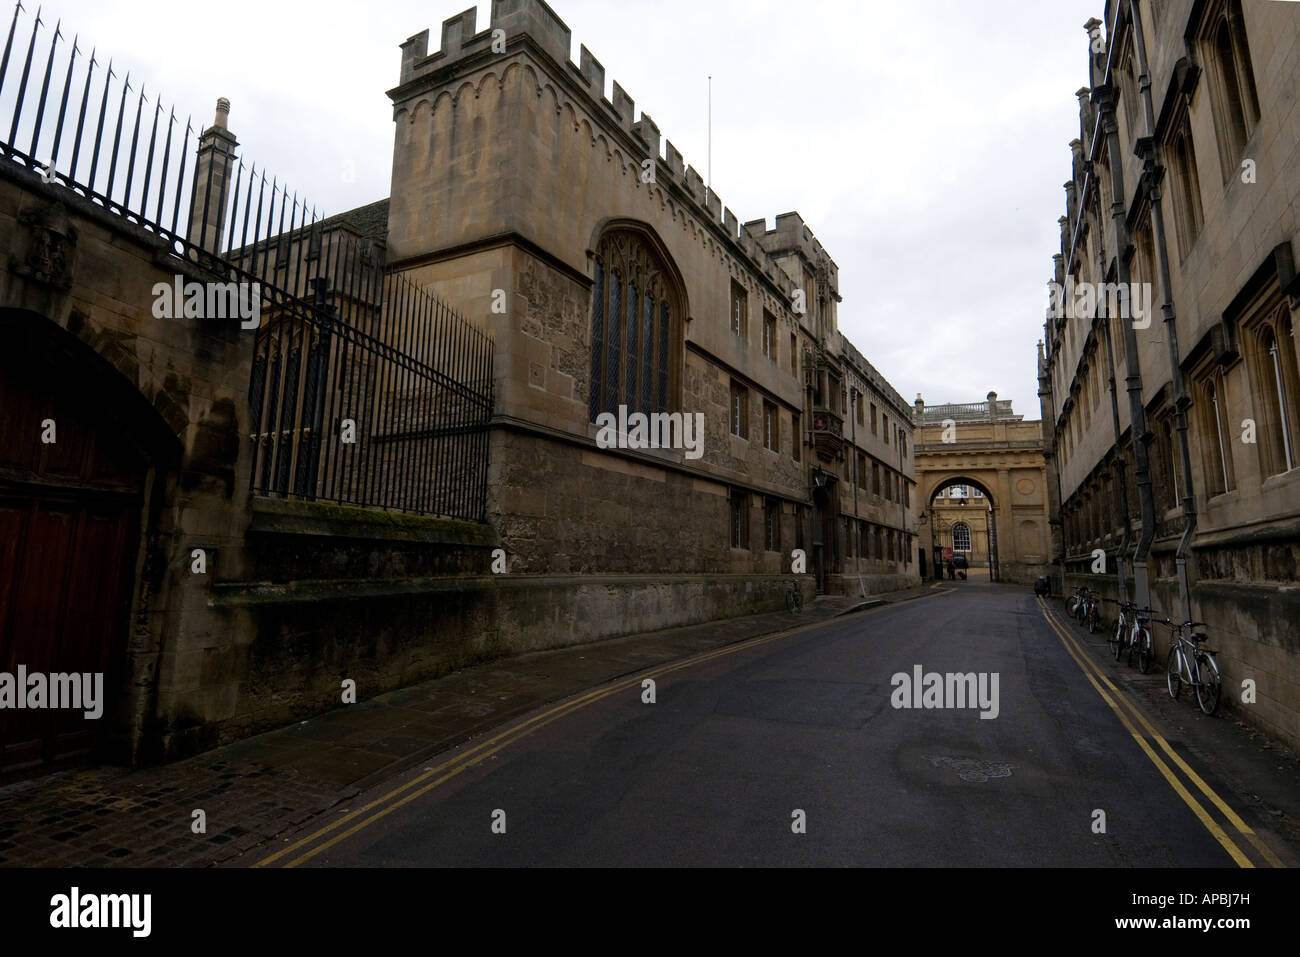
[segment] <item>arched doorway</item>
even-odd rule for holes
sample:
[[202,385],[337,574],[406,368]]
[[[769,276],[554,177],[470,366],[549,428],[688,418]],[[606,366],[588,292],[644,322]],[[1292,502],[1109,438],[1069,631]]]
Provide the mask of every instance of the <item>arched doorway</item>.
[[[25,703],[40,702],[35,690],[43,684],[44,706],[0,709],[0,773],[6,774],[96,748],[112,725],[116,693],[124,682],[130,608],[151,464],[145,448],[157,440],[161,421],[138,392],[94,351],[43,318],[12,310],[0,310],[6,346],[0,354],[0,591],[0,671],[9,676],[11,693],[23,695]],[[56,700],[54,675],[63,675]],[[65,706],[79,697],[84,707]],[[19,674],[27,676],[26,687],[19,687]]]
[[998,542],[997,505],[987,484],[969,475],[952,475],[939,480],[932,488],[918,524],[927,531],[931,561],[936,578],[954,577],[964,557],[967,568],[986,567],[989,581],[1001,580]]

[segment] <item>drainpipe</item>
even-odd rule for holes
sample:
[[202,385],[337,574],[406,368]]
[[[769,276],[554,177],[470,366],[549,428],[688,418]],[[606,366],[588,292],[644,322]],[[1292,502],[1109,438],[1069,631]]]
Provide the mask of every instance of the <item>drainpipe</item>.
[[[1058,561],[1062,595],[1065,591],[1066,556],[1066,531],[1063,510],[1059,446],[1055,436],[1056,413],[1054,392],[1052,383],[1051,364],[1046,355],[1043,343],[1039,343],[1040,391],[1040,414],[1042,414],[1043,399],[1047,399],[1047,410],[1043,417],[1043,424],[1052,423],[1053,433],[1050,441],[1052,458],[1052,474],[1050,478],[1054,480],[1056,492],[1056,511],[1060,540],[1059,550],[1054,558]],[[1050,342],[1053,321],[1050,315],[1045,325],[1045,340]],[[1049,442],[1045,428],[1043,436],[1045,451]]]
[[[1113,466],[1118,476],[1118,489],[1122,519],[1122,537],[1116,558],[1116,569],[1118,592],[1121,602],[1128,597],[1125,569],[1125,560],[1133,540],[1132,525],[1127,498],[1127,484],[1125,476],[1125,463],[1119,454],[1122,438],[1119,414],[1118,382],[1109,319],[1103,319],[1101,325],[1104,335],[1110,397],[1112,423],[1116,453],[1116,462]],[[1104,277],[1105,253],[1104,231],[1098,230],[1098,271]],[[1100,205],[1100,191],[1093,179],[1091,193],[1098,221],[1102,220]],[[1093,178],[1095,173],[1090,172],[1088,177]]]
[[1119,453],[1122,434],[1119,419],[1119,407],[1118,388],[1110,329],[1108,321],[1104,326],[1104,336],[1109,377],[1109,389],[1111,396],[1111,409],[1117,461],[1113,466],[1117,474],[1120,510],[1122,514],[1122,536],[1116,558],[1116,576],[1120,601],[1127,600],[1127,586],[1125,568],[1125,559],[1133,539],[1132,526],[1127,498],[1126,468],[1122,457]]
[[860,544],[861,538],[857,496],[856,491],[860,478],[858,471],[858,448],[856,444],[856,398],[859,393],[855,386],[850,385],[850,406],[849,413],[851,420],[851,429],[853,452],[853,492],[854,524],[851,537],[855,559],[855,569],[858,573],[862,597],[866,597],[865,586],[860,567]]
[[905,494],[904,490],[905,478],[903,467],[904,457],[902,444],[906,433],[900,424],[896,429],[896,445],[898,449],[900,467],[896,492],[900,509],[900,551],[903,557],[903,574],[907,575],[906,570],[909,564],[910,545],[906,531],[906,508],[904,504]]
[[[1154,534],[1154,507],[1150,477],[1147,443],[1147,431],[1136,333],[1130,317],[1123,325],[1127,368],[1126,385],[1130,409],[1130,430],[1135,458],[1135,477],[1139,495],[1141,530],[1133,555],[1135,598],[1140,607],[1150,607],[1150,593],[1147,559]],[[1125,192],[1113,84],[1105,82],[1093,91],[1093,99],[1100,112],[1100,124],[1105,131],[1111,177],[1111,214],[1116,255],[1116,280],[1126,288],[1131,280],[1125,251],[1129,248],[1125,210]],[[1111,76],[1108,67],[1106,81]]]
[[1189,545],[1198,524],[1193,487],[1188,433],[1187,410],[1190,405],[1180,367],[1175,308],[1171,291],[1169,262],[1161,201],[1161,183],[1164,173],[1155,141],[1155,118],[1144,38],[1137,0],[1130,0],[1139,77],[1138,81],[1145,115],[1145,138],[1139,145],[1152,215],[1152,231],[1158,257],[1158,265],[1163,295],[1162,312],[1168,345],[1170,370],[1184,494],[1182,503],[1186,526],[1176,551],[1176,564],[1183,621],[1192,619],[1191,602],[1186,560]]

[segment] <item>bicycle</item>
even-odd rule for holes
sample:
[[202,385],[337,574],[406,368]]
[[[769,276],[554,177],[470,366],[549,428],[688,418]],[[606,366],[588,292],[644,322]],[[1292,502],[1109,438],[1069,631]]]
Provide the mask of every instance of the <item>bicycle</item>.
[[1136,603],[1127,601],[1117,601],[1119,608],[1115,631],[1112,637],[1108,639],[1108,644],[1115,660],[1119,661],[1127,640],[1128,634],[1132,626],[1131,615],[1136,609]]
[[1089,592],[1087,596],[1084,600],[1084,622],[1090,634],[1094,634],[1096,632],[1099,620],[1099,608],[1101,597],[1097,592]]
[[800,612],[802,607],[802,590],[797,579],[791,579],[788,584],[786,596],[786,603],[787,611]]
[[1081,623],[1083,622],[1083,609],[1084,601],[1088,593],[1086,586],[1079,586],[1067,602],[1067,613]]
[[1207,623],[1188,620],[1177,626],[1166,619],[1171,631],[1171,645],[1167,665],[1167,687],[1171,697],[1177,701],[1183,682],[1191,685],[1195,690],[1200,709],[1207,715],[1215,715],[1220,705],[1222,689],[1221,675],[1212,650],[1201,647],[1201,643],[1208,640],[1208,635],[1203,632],[1192,632],[1195,627],[1205,627]]
[[1115,660],[1119,661],[1122,654],[1127,650],[1127,664],[1132,666],[1134,652],[1137,651],[1139,670],[1144,674],[1149,673],[1154,657],[1152,635],[1149,626],[1153,609],[1147,608],[1138,608],[1135,602],[1121,602],[1119,617],[1114,638],[1109,640]]
[[1134,624],[1129,643],[1128,664],[1132,665],[1133,651],[1137,650],[1139,669],[1142,674],[1148,674],[1154,659],[1154,654],[1152,633],[1149,626],[1152,609],[1138,609],[1135,614]]

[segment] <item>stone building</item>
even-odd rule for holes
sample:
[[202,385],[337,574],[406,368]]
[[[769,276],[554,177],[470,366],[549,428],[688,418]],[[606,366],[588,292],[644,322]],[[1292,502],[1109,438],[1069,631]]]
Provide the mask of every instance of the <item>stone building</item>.
[[[510,558],[511,574],[564,576],[578,590],[594,575],[605,576],[615,600],[599,616],[624,628],[666,625],[748,607],[751,596],[781,592],[794,549],[803,549],[818,592],[879,590],[916,580],[911,514],[912,430],[907,404],[839,332],[838,268],[797,213],[741,223],[716,195],[616,81],[607,100],[605,68],[582,46],[579,64],[569,62],[570,30],[543,2],[494,2],[490,25],[477,33],[473,9],[443,23],[440,49],[429,52],[427,30],[403,43],[400,82],[391,92],[396,128],[388,228],[389,266],[437,293],[491,332],[497,347],[489,516]],[[619,409],[704,416],[703,454],[694,459],[675,449],[598,448],[598,419]],[[631,621],[626,610],[647,603],[662,610]]]
[[1028,582],[1047,571],[1051,560],[1047,470],[1043,451],[1042,422],[1027,422],[1012,410],[1012,403],[990,392],[984,402],[927,405],[918,393],[912,417],[916,426],[916,475],[922,511],[919,521],[922,550],[932,575],[937,565],[953,555],[964,555],[972,568],[987,569],[979,576],[1002,581]]
[[[1038,357],[1045,439],[1052,475],[1058,553],[1068,585],[1086,581],[1112,598],[1123,594],[1172,618],[1206,621],[1224,671],[1224,695],[1244,718],[1296,745],[1300,740],[1300,594],[1296,586],[1300,539],[1300,391],[1295,332],[1299,290],[1295,262],[1300,194],[1300,5],[1224,0],[1109,0],[1103,21],[1090,20],[1080,43],[1087,85],[1079,90],[1079,137],[1070,144],[1072,165],[1051,286],[1053,296]],[[1169,636],[1155,629],[1162,661]],[[1091,572],[1101,553],[1107,558],[1103,575]]]
[[[863,594],[918,582],[911,408],[839,331],[838,267],[796,212],[740,224],[617,83],[606,100],[604,70],[588,51],[569,63],[569,30],[541,0],[494,0],[490,26],[477,32],[472,10],[443,23],[440,49],[429,53],[427,31],[404,42],[392,100],[395,134],[390,197],[323,220],[280,181],[244,159],[224,100],[199,138],[133,100],[115,73],[94,103],[64,78],[85,73],[77,50],[51,44],[49,111],[18,95],[0,165],[0,393],[5,405],[0,471],[0,670],[104,673],[104,717],[96,723],[0,714],[0,774],[85,750],[132,762],[175,758],[339,706],[344,680],[363,699],[485,658],[785,607],[789,591]],[[169,312],[157,289],[251,289],[254,318]],[[88,105],[85,130],[117,145],[99,165],[59,130]],[[9,29],[30,47],[45,28],[22,9]],[[338,759],[363,764],[377,757],[351,748]]]

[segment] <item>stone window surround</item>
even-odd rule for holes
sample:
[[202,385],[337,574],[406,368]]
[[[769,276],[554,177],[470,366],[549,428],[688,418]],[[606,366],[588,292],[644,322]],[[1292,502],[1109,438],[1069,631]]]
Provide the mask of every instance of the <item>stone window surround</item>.
[[1184,99],[1170,123],[1164,144],[1164,152],[1171,179],[1170,198],[1173,206],[1175,229],[1177,234],[1180,262],[1190,254],[1200,235],[1204,221],[1199,172],[1187,103]]
[[[1300,446],[1297,442],[1297,427],[1300,422],[1300,411],[1296,408],[1300,397],[1300,373],[1297,369],[1294,332],[1289,305],[1272,296],[1254,315],[1240,323],[1241,338],[1247,347],[1247,365],[1253,381],[1252,397],[1264,406],[1257,415],[1257,447],[1260,457],[1260,475],[1265,479],[1292,471],[1300,462]],[[1274,348],[1271,352],[1266,344],[1271,339]]]
[[1231,442],[1224,430],[1229,428],[1225,379],[1217,365],[1208,365],[1196,375],[1193,404],[1196,414],[1197,434],[1206,486],[1205,491],[1207,501],[1235,489]]
[[1240,0],[1216,0],[1206,12],[1196,36],[1203,62],[1207,64],[1212,114],[1224,181],[1228,182],[1239,171],[1239,162],[1259,122],[1260,112],[1258,94]]

